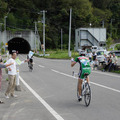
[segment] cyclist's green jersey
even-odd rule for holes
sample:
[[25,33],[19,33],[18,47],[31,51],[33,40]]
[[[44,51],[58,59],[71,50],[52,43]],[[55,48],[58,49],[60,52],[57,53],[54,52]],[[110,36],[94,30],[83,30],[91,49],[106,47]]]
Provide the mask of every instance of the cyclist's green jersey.
[[80,57],[75,58],[75,62],[78,62],[80,65],[80,71],[79,75],[80,73],[79,77],[82,79],[84,79],[84,75],[85,73],[90,74],[91,73],[91,69],[90,65],[89,58],[82,56],[78,56]]

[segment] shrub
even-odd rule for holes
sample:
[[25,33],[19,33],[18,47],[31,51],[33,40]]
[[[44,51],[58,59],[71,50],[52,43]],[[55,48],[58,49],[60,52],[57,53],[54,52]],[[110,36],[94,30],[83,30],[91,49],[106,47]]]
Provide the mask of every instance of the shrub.
[[5,53],[5,49],[3,47],[1,50],[1,54],[4,54]]
[[114,47],[118,50],[120,50],[120,44],[118,44]]

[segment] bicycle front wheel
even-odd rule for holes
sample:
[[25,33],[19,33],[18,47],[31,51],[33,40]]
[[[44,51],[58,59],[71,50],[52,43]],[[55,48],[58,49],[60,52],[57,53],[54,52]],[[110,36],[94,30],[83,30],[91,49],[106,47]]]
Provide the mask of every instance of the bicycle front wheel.
[[84,97],[85,105],[88,106],[90,105],[91,97],[91,89],[89,83],[86,82],[85,85],[85,92]]

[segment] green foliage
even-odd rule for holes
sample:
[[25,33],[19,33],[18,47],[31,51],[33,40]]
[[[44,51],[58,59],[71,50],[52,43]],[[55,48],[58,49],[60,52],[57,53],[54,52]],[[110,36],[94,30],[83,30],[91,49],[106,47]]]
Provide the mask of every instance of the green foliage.
[[1,54],[5,54],[5,48],[2,48],[1,50]]
[[0,48],[1,48],[5,45],[4,44],[2,41],[0,44]]
[[8,61],[4,60],[4,64],[5,63]]
[[[50,54],[50,56],[45,56],[45,58],[58,59],[70,59],[70,57],[68,55],[68,51],[66,50],[62,50],[58,49],[52,50],[48,49],[47,51],[46,49],[46,54]],[[80,55],[78,54],[80,53],[72,51],[72,57],[74,57],[74,58]],[[36,55],[34,55],[38,57],[40,56]]]
[[[5,70],[6,74],[8,74],[8,69],[6,67]],[[8,80],[8,79],[9,78],[5,79]]]
[[0,0],[0,19],[3,18],[6,13],[7,7],[7,3],[5,2],[3,1],[5,0]]
[[118,44],[114,47],[118,50],[120,50],[120,44]]
[[111,3],[112,0],[89,0],[93,2],[93,4],[96,8],[105,9],[109,7]]
[[[66,50],[68,46],[69,21],[69,11],[71,7],[72,9],[72,42],[71,40],[72,45],[72,49],[74,49],[75,33],[74,33],[76,28],[83,27],[89,27],[89,24],[92,23],[92,27],[102,27],[102,23],[103,19],[105,23],[105,27],[107,28],[107,37],[110,37],[110,33],[113,40],[114,39],[119,39],[120,35],[120,28],[119,30],[120,24],[120,0],[33,0],[0,0],[0,6],[2,6],[0,9],[0,22],[4,23],[4,17],[7,16],[7,30],[14,31],[12,32],[19,30],[29,29],[34,31],[34,22],[37,21],[42,21],[43,17],[42,13],[40,13],[41,10],[45,10],[47,11],[46,16],[46,48],[50,49],[55,48],[53,49],[60,48],[60,33],[61,27],[63,30],[63,46]],[[41,39],[42,41],[43,39],[43,28],[42,23],[38,23],[38,28]],[[112,25],[111,22],[111,18],[112,20]],[[39,12],[40,14],[37,13]],[[112,35],[111,33],[112,30]]]
[[114,44],[113,43],[113,39],[109,37],[107,40],[106,45],[107,43],[107,47],[109,50],[110,45]]

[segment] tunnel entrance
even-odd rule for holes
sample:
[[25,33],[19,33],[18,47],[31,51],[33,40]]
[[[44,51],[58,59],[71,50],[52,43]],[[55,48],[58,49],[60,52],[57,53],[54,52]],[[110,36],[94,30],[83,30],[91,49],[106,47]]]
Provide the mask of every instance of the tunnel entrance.
[[11,39],[8,43],[8,49],[11,54],[12,50],[14,50],[18,51],[19,54],[22,54],[20,53],[24,54],[28,54],[28,53],[31,49],[30,45],[25,39],[21,38],[15,38]]

